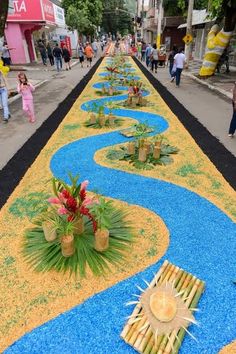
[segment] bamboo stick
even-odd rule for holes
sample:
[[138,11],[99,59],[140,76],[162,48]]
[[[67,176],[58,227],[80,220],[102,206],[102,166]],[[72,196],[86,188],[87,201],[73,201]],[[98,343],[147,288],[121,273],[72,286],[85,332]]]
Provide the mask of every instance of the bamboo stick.
[[[145,347],[143,343],[144,350],[142,351],[146,354],[148,354],[152,352],[153,349],[154,351],[154,347],[157,348],[164,336],[158,336],[157,342],[155,347],[155,341],[153,331],[152,334],[149,338],[150,339],[149,342],[148,341]],[[176,271],[176,267],[173,265],[171,265],[171,269],[167,274],[165,278],[164,277],[160,283],[161,284],[162,284],[167,281],[173,279],[173,281],[177,273]]]
[[[156,354],[154,353],[162,354],[168,341],[168,335],[163,335],[159,347],[157,347],[153,346],[152,351],[151,349],[150,354]],[[191,279],[192,275],[187,273],[187,276],[185,277],[183,282],[181,281],[179,285],[179,290],[176,291],[179,291],[185,289],[185,288],[188,284]]]
[[[194,297],[198,287],[200,281],[194,277],[192,278],[193,284],[191,284],[191,287],[189,286],[185,293],[184,292],[183,297],[188,296],[188,298],[185,303],[188,308],[190,304]],[[175,340],[177,340],[176,338],[178,331],[176,330],[174,330],[171,334],[169,338],[169,340],[166,347],[164,351],[164,354],[168,354],[172,353],[172,352],[174,345]]]
[[[129,332],[132,325],[133,318],[139,313],[142,307],[141,303],[134,308],[132,315],[131,313],[131,317],[127,322],[120,336],[126,340],[127,339],[126,337],[128,333]],[[166,259],[156,275],[150,284],[150,286],[154,286],[155,284],[156,279],[159,279],[160,275],[161,277],[162,272],[166,272],[167,268],[168,270],[169,263]]]
[[[137,323],[136,332],[137,333],[133,333],[133,334],[129,341],[130,344],[135,345],[136,340],[141,341],[143,340],[143,333],[139,331],[143,326],[148,325],[148,321],[145,315],[144,314],[144,318],[142,320]],[[166,276],[167,278],[171,273],[170,272],[172,272],[173,267],[170,263],[169,271],[167,269]],[[140,334],[141,338],[139,336]],[[143,320],[144,319],[144,322]]]
[[[141,351],[141,347],[144,347],[147,340],[146,334],[147,334],[149,330],[149,338],[153,333],[149,324],[149,327],[146,328],[144,333],[141,332],[139,336],[137,338],[135,343],[134,344],[134,348],[140,351]],[[169,271],[167,271],[163,278],[162,282],[167,280],[168,277],[172,279],[175,277],[179,269],[179,268],[172,265],[170,265]],[[145,322],[148,323],[148,321]]]
[[[205,283],[200,281],[200,283],[198,287],[197,291],[190,305],[190,307],[196,307],[197,304],[199,300],[200,296],[201,296],[204,289]],[[177,354],[180,347],[182,343],[183,339],[185,335],[185,330],[182,328],[181,328],[178,333],[178,336],[179,340],[176,340],[174,343],[174,347],[173,354]]]

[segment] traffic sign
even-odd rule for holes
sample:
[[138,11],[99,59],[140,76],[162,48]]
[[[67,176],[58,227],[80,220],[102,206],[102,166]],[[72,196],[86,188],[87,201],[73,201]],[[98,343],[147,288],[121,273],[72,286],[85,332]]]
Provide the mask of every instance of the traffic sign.
[[183,38],[183,40],[187,46],[189,44],[193,41],[193,38],[191,34],[186,34]]

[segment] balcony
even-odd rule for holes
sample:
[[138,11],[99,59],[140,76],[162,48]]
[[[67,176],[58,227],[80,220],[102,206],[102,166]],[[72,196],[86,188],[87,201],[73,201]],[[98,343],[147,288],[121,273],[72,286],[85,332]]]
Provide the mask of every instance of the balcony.
[[156,14],[156,9],[157,8],[154,7],[150,8],[147,12],[147,18],[154,18]]

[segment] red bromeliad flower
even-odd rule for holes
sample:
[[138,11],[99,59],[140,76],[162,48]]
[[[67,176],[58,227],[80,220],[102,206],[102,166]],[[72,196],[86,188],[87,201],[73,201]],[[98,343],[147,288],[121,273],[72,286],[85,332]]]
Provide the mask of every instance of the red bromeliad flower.
[[71,196],[67,199],[66,204],[66,208],[67,208],[69,212],[76,213],[76,212],[78,209],[77,203],[76,199]]
[[86,197],[86,192],[84,189],[80,191],[80,197],[82,203],[85,199]]

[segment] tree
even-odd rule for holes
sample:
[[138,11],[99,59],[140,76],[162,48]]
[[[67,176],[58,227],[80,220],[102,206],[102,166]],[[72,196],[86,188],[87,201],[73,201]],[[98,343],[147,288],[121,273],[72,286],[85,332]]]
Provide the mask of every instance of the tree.
[[0,39],[4,34],[5,25],[6,21],[8,12],[9,0],[0,0]]
[[63,0],[62,4],[65,10],[66,18],[66,22],[71,29],[77,29],[79,33],[88,35],[92,35],[95,31],[96,27],[101,24],[102,17],[103,1],[101,0],[92,0],[94,1],[86,0]]
[[[215,18],[215,25],[211,29],[208,35],[207,42],[206,51],[203,62],[202,66],[199,72],[200,76],[208,77],[213,75],[215,71],[218,62],[221,56],[228,45],[232,36],[236,23],[236,0],[210,0],[209,4],[209,8],[211,13],[212,18]],[[223,27],[220,31],[220,26]]]
[[123,0],[104,0],[104,7],[102,21],[102,26],[103,30],[107,33],[111,33],[115,35],[118,31],[122,35],[133,31],[132,26],[132,21],[130,12],[127,9],[125,5],[125,1]]

